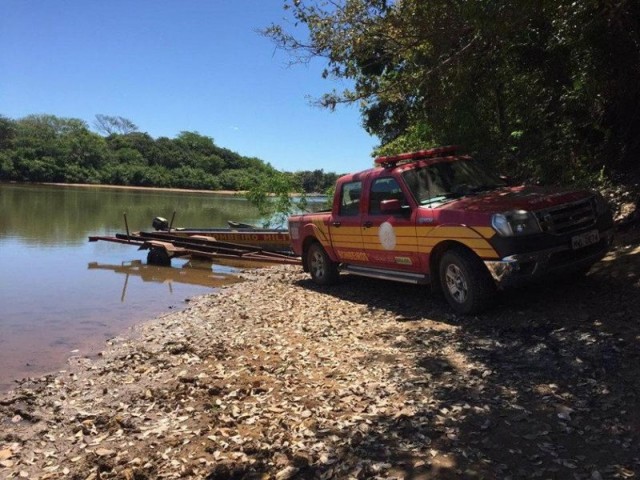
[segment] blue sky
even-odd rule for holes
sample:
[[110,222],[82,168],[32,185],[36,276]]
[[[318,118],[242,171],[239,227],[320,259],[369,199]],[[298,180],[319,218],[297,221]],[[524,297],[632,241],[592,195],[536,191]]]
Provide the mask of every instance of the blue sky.
[[338,81],[321,79],[322,61],[289,67],[289,57],[255,31],[270,24],[286,22],[283,0],[0,0],[0,115],[15,119],[31,114],[42,113],[83,119],[92,125],[96,113],[126,117],[154,137],[174,137],[181,131],[195,131],[213,138],[217,145],[231,149],[243,155],[261,158],[277,168],[291,171],[321,169],[343,173],[367,168],[372,165],[371,150],[379,142],[364,131],[357,107],[340,107],[333,113],[310,105],[310,99],[334,89],[342,90],[348,86]]

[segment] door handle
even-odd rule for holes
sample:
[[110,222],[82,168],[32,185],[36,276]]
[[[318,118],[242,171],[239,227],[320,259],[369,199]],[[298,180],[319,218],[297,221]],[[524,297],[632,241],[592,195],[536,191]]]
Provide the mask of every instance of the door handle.
[[341,222],[337,221],[333,221],[335,222],[332,222],[332,225],[335,227],[339,227],[341,226]]
[[373,226],[373,223],[370,221],[366,221],[368,222],[364,222],[363,227],[365,228],[369,228]]

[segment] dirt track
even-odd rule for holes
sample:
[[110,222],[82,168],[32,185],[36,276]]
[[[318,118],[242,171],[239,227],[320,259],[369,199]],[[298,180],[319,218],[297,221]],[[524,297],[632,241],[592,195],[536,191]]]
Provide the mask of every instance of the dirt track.
[[197,298],[186,311],[170,314],[137,328],[130,337],[113,340],[99,361],[75,358],[66,373],[30,381],[0,399],[0,477],[138,479],[167,478],[405,478],[547,478],[570,479],[633,478],[640,475],[640,248],[637,235],[624,238],[618,250],[578,283],[542,285],[504,294],[495,310],[474,318],[455,317],[443,301],[432,297],[421,288],[345,276],[337,287],[318,288],[295,267],[278,267],[250,274],[247,282],[226,288],[221,295]]

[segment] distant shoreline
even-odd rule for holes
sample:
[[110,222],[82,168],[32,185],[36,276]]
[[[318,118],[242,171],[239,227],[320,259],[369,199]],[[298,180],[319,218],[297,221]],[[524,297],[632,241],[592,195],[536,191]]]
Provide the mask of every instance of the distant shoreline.
[[[157,187],[129,186],[118,185],[96,184],[68,183],[40,182],[0,182],[0,186],[2,183],[17,185],[38,185],[64,187],[72,187],[92,189],[132,190],[143,191],[159,191],[185,193],[194,193],[209,194],[223,196],[242,196],[247,193],[246,189],[241,191],[223,190],[183,189],[179,188]],[[307,193],[306,197],[324,197],[325,195],[321,193]],[[294,196],[299,194],[293,194]]]
[[[97,189],[133,190],[146,191],[162,191],[173,192],[196,193],[211,194],[228,196],[243,195],[247,192],[245,191],[217,190],[189,189],[156,187],[130,186],[97,184],[63,183],[40,182],[24,183],[24,184],[41,185],[67,187],[92,188]],[[14,182],[18,184],[22,183]]]

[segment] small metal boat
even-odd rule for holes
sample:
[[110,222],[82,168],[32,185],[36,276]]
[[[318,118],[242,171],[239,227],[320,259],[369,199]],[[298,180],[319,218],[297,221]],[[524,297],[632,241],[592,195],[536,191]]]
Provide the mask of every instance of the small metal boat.
[[289,232],[285,229],[269,229],[257,227],[249,224],[231,221],[228,221],[229,228],[174,228],[165,218],[157,217],[153,219],[152,226],[156,231],[169,233],[175,236],[192,237],[192,236],[203,237],[211,237],[217,241],[249,246],[258,247],[265,251],[291,253]]

